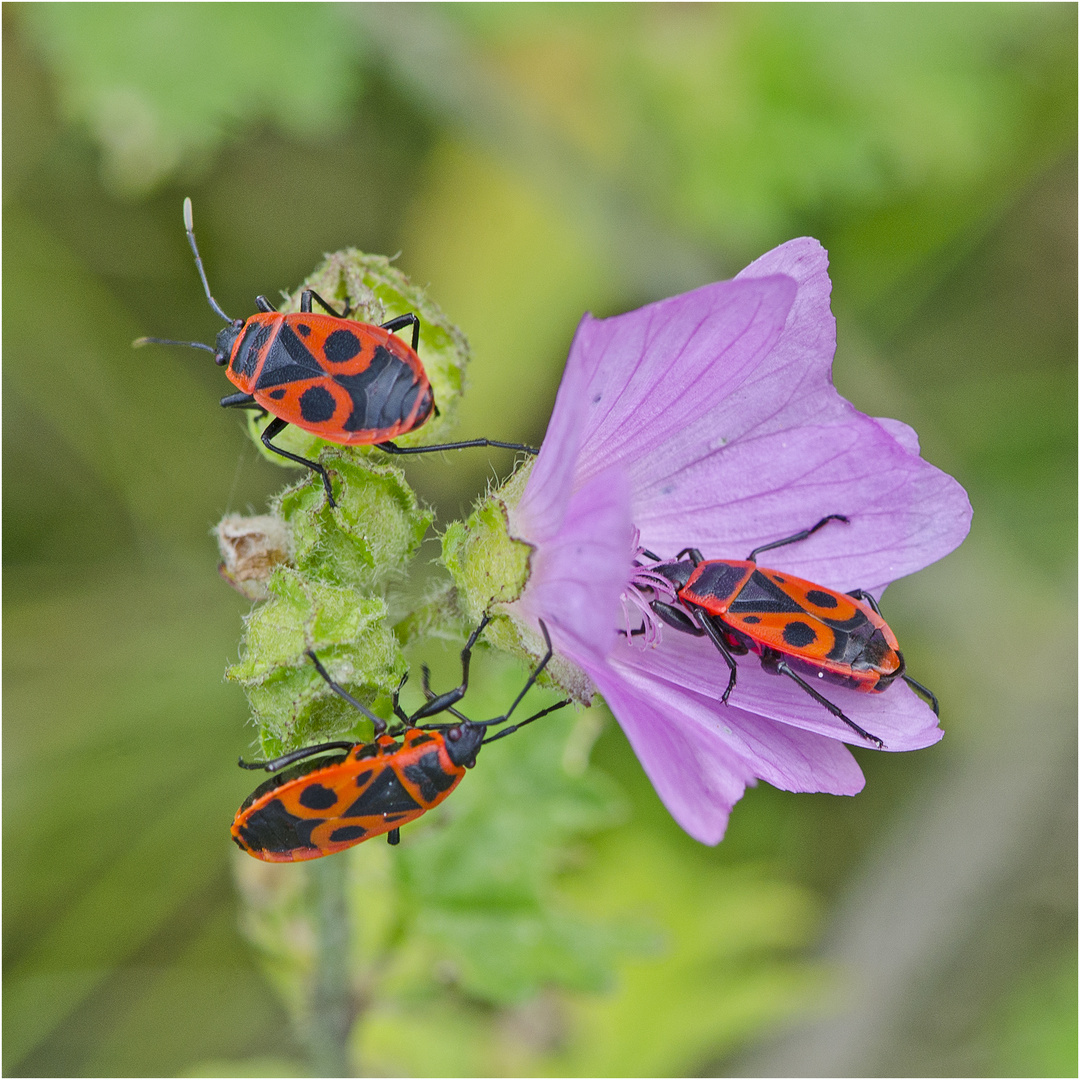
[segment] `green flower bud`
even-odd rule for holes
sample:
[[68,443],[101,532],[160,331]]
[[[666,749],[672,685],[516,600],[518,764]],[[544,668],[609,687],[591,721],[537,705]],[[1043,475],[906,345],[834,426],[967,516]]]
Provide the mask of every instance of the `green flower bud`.
[[[534,666],[544,653],[544,644],[536,626],[521,623],[512,605],[521,595],[529,579],[532,545],[511,535],[509,527],[510,513],[523,494],[533,463],[527,460],[502,487],[485,494],[466,521],[452,523],[442,537],[442,562],[452,576],[457,592],[458,605],[467,621],[474,624],[486,613],[492,617],[483,637],[487,643],[516,657],[527,666]],[[539,680],[540,685],[553,685],[582,705],[590,705],[596,693],[595,687],[583,671],[561,655],[555,653]]]
[[388,700],[406,669],[396,637],[386,623],[386,601],[349,588],[305,578],[299,570],[280,566],[269,579],[270,600],[254,609],[245,621],[243,653],[240,662],[227,669],[226,678],[242,684],[259,727],[263,750],[271,756],[306,745],[341,737],[360,727],[363,738],[371,738],[371,725],[352,706],[337,697],[317,672],[306,652],[313,649],[332,677],[376,713],[389,715]]
[[433,513],[421,505],[398,467],[354,459],[346,448],[335,447],[324,452],[322,460],[333,480],[338,502],[336,510],[328,506],[320,478],[314,475],[283,491],[275,500],[272,508],[290,527],[293,540],[293,561],[304,575],[365,591],[380,591],[388,581],[398,576],[418,549],[432,521]]

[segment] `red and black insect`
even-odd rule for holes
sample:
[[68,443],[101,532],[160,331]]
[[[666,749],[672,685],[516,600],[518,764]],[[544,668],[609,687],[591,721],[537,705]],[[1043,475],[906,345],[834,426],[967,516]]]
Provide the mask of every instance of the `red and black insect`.
[[[391,845],[399,842],[399,829],[447,799],[474,762],[480,748],[570,703],[564,700],[490,736],[487,729],[507,721],[552,656],[547,628],[540,623],[548,649],[505,714],[485,722],[472,722],[454,707],[467,691],[471,650],[488,620],[486,616],[461,652],[462,684],[439,696],[431,694],[423,671],[427,703],[409,717],[399,707],[395,692],[393,710],[404,725],[397,738],[387,732],[387,723],[360,704],[331,678],[312,651],[307,654],[331,689],[375,723],[375,737],[371,743],[331,742],[301,749],[268,762],[240,765],[275,773],[246,799],[236,815],[231,829],[234,841],[250,855],[268,862],[304,861],[330,854],[385,833]],[[459,721],[452,725],[417,726],[417,721],[448,711]]]
[[881,616],[874,597],[860,589],[845,594],[782,572],[757,566],[758,553],[802,541],[833,520],[848,523],[848,517],[834,513],[795,535],[754,548],[745,560],[705,560],[696,548],[683,549],[673,562],[663,562],[649,551],[645,555],[658,561],[647,569],[670,580],[682,607],[656,600],[649,605],[664,622],[682,632],[709,637],[729,665],[729,682],[720,700],[725,703],[736,685],[737,667],[734,656],[755,652],[767,672],[786,675],[867,741],[883,748],[883,741],[855,723],[797,673],[795,667],[826,681],[868,692],[883,692],[899,677],[927,698],[936,715],[939,702],[929,690],[907,675],[896,637]]
[[[217,334],[215,345],[150,337],[137,338],[135,345],[154,343],[189,346],[211,352],[240,392],[221,398],[222,408],[257,408],[272,416],[260,439],[269,450],[319,473],[331,506],[335,505],[329,476],[322,465],[274,445],[272,441],[289,423],[331,442],[349,445],[376,445],[389,454],[413,454],[480,446],[498,447],[536,454],[538,450],[521,444],[479,439],[410,448],[398,447],[392,440],[423,425],[436,409],[431,385],[417,351],[421,323],[415,313],[404,314],[378,326],[349,319],[349,306],[340,314],[313,290],[302,291],[299,313],[280,314],[264,296],[256,296],[257,314],[245,319],[229,319],[212,295],[193,232],[191,199],[184,199],[184,219],[186,231],[206,297],[213,311],[229,324]],[[395,336],[394,332],[412,326],[411,347]],[[327,314],[312,312],[314,300]]]

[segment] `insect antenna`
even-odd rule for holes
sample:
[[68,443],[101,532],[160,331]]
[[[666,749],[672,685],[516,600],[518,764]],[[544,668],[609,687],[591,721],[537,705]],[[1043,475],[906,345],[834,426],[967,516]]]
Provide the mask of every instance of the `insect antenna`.
[[185,198],[183,206],[183,216],[187,237],[194,256],[198,272],[203,285],[205,294],[211,307],[227,324],[234,321],[227,316],[212,295],[201,257],[198,250],[193,230],[193,217],[192,204],[190,198]]
[[155,337],[141,337],[136,339],[132,343],[133,347],[141,347],[151,343],[189,347],[204,350],[216,355],[216,349],[212,346],[202,343],[159,338]]

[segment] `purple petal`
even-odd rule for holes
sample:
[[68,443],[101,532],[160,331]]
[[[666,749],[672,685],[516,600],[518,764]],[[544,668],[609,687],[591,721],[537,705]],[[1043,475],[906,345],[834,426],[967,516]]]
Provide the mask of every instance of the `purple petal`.
[[679,443],[686,427],[723,401],[770,352],[779,337],[795,295],[795,283],[782,276],[747,282],[719,282],[604,321],[587,316],[578,329],[567,364],[567,375],[578,394],[581,371],[589,374],[584,396],[587,408],[576,475],[579,484],[616,462],[633,462],[669,442]]
[[564,518],[567,504],[577,484],[577,459],[588,411],[588,388],[590,373],[586,365],[570,362],[582,350],[579,342],[591,317],[586,314],[576,332],[543,442],[516,510],[517,535],[526,536],[533,544],[540,544],[552,537]]
[[744,558],[751,548],[808,527],[828,514],[841,513],[853,518],[850,527],[830,526],[806,542],[768,554],[769,564],[834,588],[878,591],[890,582],[934,562],[959,545],[969,529],[971,510],[964,490],[953,479],[919,458],[916,433],[899,421],[868,419],[839,395],[830,381],[836,326],[830,310],[826,253],[815,240],[799,239],[777,248],[741,272],[738,282],[783,272],[800,284],[782,334],[736,387],[667,445],[658,445],[629,464],[634,518],[645,545],[667,556],[687,546],[699,546],[708,558]]
[[696,728],[673,721],[668,710],[658,708],[634,687],[613,674],[609,667],[585,667],[620,724],[641,764],[665,806],[681,827],[694,838],[706,844],[717,844],[723,837],[730,811],[748,786],[755,783],[753,772],[718,739],[702,739]]
[[[621,593],[627,588],[632,571],[630,557],[631,529],[628,486],[624,471],[616,467],[594,478],[571,496],[556,535],[532,552],[528,587],[514,606],[519,616],[534,626],[541,617],[547,624],[557,650],[568,655],[588,655],[600,662],[615,642]],[[517,511],[511,511],[510,534],[532,537],[519,529]]]
[[965,492],[955,480],[909,452],[875,421],[857,414],[842,424],[825,427],[806,425],[735,441],[720,451],[634,493],[635,524],[641,531],[643,544],[667,558],[687,546],[699,546],[706,558],[745,558],[754,546],[789,536],[836,512],[850,517],[850,524],[832,522],[807,540],[765,553],[761,563],[843,591],[860,587],[876,593],[886,584],[936,561],[957,546],[968,532],[971,510]]
[[786,728],[693,693],[676,682],[652,676],[620,658],[605,666],[584,665],[629,739],[639,760],[668,810],[688,833],[704,843],[717,843],[722,838],[730,810],[746,788],[760,778],[783,790],[856,794],[865,784],[857,763],[842,743],[793,728]]

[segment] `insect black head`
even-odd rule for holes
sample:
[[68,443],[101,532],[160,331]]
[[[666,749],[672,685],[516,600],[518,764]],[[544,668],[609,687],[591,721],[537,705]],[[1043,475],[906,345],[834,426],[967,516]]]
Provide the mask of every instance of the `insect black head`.
[[669,580],[677,591],[685,587],[695,569],[694,565],[691,561],[681,560],[676,562],[663,563],[647,568],[650,572],[658,574]]
[[233,348],[245,325],[244,320],[236,319],[218,333],[215,344],[215,362],[220,366],[226,366],[232,353]]
[[447,752],[451,760],[455,765],[469,767],[474,763],[476,755],[483,741],[485,730],[485,726],[469,723],[463,723],[447,730],[445,735]]

